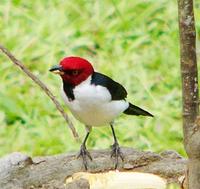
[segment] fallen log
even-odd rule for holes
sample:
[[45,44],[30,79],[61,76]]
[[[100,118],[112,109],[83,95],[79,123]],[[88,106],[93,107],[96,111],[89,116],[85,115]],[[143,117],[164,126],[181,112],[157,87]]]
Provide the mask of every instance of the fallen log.
[[[21,188],[30,189],[40,188],[44,189],[55,188],[59,189],[74,188],[89,188],[88,183],[84,178],[79,179],[74,182],[84,182],[83,186],[73,183],[73,179],[72,178],[70,183],[67,181],[76,173],[83,172],[85,171],[81,159],[77,159],[75,153],[70,153],[51,156],[37,157],[32,158],[24,154],[17,152],[15,152],[0,159],[0,189],[17,189]],[[118,168],[119,172],[135,172],[152,173],[165,179],[169,183],[179,183],[182,176],[183,178],[187,159],[182,158],[182,157],[174,151],[165,151],[159,154],[147,151],[140,151],[130,148],[122,148],[122,151],[125,157],[124,162],[120,162]],[[114,160],[110,158],[110,150],[95,150],[90,152],[93,158],[93,161],[88,160],[88,173],[106,173],[111,170],[114,170]]]

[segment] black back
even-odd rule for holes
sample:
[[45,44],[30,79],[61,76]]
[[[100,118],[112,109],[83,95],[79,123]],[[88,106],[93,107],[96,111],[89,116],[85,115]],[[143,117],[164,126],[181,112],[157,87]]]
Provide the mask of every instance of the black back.
[[109,77],[103,74],[96,72],[94,72],[92,76],[91,84],[104,86],[105,87],[109,90],[110,94],[111,94],[112,100],[121,100],[126,98],[127,96],[127,92],[124,87],[120,84],[116,82]]

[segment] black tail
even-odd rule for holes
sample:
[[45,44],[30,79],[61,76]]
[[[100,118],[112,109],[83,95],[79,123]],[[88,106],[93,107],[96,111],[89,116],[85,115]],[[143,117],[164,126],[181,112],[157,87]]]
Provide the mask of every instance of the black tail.
[[129,102],[129,106],[124,112],[125,114],[132,115],[137,115],[137,116],[141,115],[145,116],[149,116],[153,117],[154,116],[150,113],[134,105],[130,103]]

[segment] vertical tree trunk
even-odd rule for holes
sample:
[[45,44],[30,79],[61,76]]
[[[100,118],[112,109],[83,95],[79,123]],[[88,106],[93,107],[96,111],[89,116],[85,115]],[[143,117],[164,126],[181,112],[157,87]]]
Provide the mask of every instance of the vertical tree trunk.
[[189,158],[187,176],[188,189],[200,189],[200,120],[198,116],[199,110],[198,82],[197,62],[196,57],[196,43],[195,22],[193,8],[193,0],[178,0],[179,23],[180,39],[181,66],[182,86],[183,108],[183,120],[184,142],[185,148]]

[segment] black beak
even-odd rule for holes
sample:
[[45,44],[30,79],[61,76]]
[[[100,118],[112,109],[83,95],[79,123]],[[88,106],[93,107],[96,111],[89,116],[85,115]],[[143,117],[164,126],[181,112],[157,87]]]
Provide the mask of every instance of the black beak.
[[57,71],[62,71],[62,67],[60,65],[56,65],[52,67],[48,70],[52,72]]
[[57,74],[63,75],[64,73],[62,67],[60,65],[56,65],[49,69],[50,72]]

